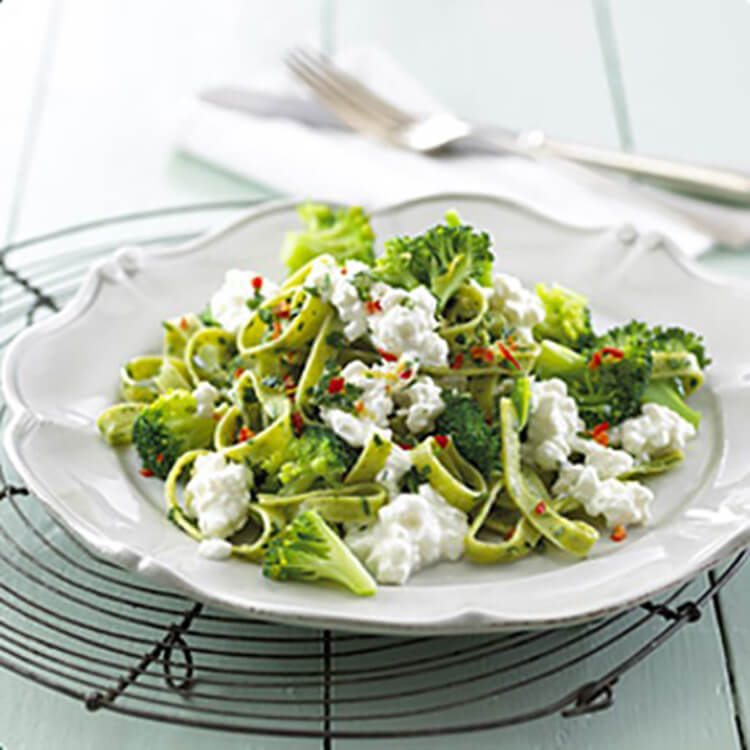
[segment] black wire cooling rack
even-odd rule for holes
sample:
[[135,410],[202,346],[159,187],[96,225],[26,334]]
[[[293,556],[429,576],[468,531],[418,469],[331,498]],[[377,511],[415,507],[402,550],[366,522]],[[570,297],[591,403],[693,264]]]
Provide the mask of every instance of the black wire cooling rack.
[[[324,748],[337,738],[386,739],[467,733],[516,725],[556,713],[572,716],[608,709],[613,703],[616,683],[686,625],[695,621],[745,561],[746,552],[655,601],[587,625],[559,630],[474,636],[395,638],[299,629],[230,616],[144,582],[92,553],[48,514],[41,503],[22,485],[3,455],[0,496],[0,665],[78,702],[91,712],[104,710],[174,724],[256,735],[321,738]],[[21,329],[65,304],[92,260],[123,244],[160,245],[184,241],[249,203],[229,202],[182,207],[100,220],[11,245],[0,252],[0,347],[4,347]]]

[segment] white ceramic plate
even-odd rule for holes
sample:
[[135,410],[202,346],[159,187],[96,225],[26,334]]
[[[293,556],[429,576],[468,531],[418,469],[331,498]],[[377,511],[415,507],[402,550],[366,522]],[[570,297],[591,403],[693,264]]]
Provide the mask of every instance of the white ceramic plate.
[[444,195],[408,202],[373,212],[377,237],[416,232],[437,221],[448,206],[457,208],[465,220],[493,235],[499,267],[527,281],[557,281],[589,295],[598,325],[623,322],[635,316],[653,322],[682,325],[704,332],[714,362],[706,386],[693,400],[704,415],[699,436],[689,447],[685,465],[652,483],[656,493],[653,522],[632,532],[624,544],[601,541],[586,561],[572,561],[559,554],[532,555],[510,566],[441,565],[419,573],[404,587],[381,587],[375,597],[361,600],[332,587],[273,583],[263,578],[257,566],[239,561],[216,563],[198,557],[195,543],[166,520],[160,481],[141,478],[131,450],[114,451],[98,436],[93,420],[117,395],[118,367],[132,355],[160,348],[160,320],[202,307],[229,267],[251,268],[274,278],[282,274],[277,255],[284,232],[297,223],[293,203],[273,204],[254,210],[222,230],[180,247],[160,250],[124,249],[92,268],[79,291],[63,311],[26,331],[9,347],[2,377],[13,416],[5,436],[5,448],[23,479],[59,519],[95,549],[152,580],[195,598],[255,617],[311,625],[393,633],[419,632],[446,633],[557,626],[587,620],[633,605],[694,574],[748,543],[750,535],[750,328],[744,323],[750,307],[750,288],[707,275],[659,237],[640,237],[630,229],[582,229],[563,225],[505,201],[482,196]]

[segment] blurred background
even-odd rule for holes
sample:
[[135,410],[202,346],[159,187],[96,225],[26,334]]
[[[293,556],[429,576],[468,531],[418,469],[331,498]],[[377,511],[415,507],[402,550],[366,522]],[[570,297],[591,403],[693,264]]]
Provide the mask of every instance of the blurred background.
[[96,217],[187,202],[265,195],[281,188],[215,169],[179,150],[198,90],[209,85],[250,83],[281,65],[282,56],[294,43],[309,42],[331,53],[364,44],[381,49],[405,73],[417,79],[445,105],[466,118],[518,128],[543,128],[552,135],[585,142],[750,169],[750,53],[747,42],[750,25],[750,2],[739,0],[685,3],[680,0],[524,0],[377,0],[202,0],[117,2],[113,0],[5,0],[0,8],[0,234],[6,241]]

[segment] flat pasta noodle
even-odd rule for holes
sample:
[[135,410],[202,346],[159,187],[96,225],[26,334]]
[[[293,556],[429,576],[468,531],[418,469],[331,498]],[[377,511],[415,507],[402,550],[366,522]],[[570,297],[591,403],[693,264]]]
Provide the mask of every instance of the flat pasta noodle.
[[[203,449],[185,452],[170,470],[165,483],[164,490],[168,511],[168,516],[177,526],[194,539],[199,542],[209,538],[202,534],[199,528],[179,501],[177,490],[177,486],[184,473],[190,470],[198,456],[207,455],[211,452]],[[265,546],[272,536],[279,532],[285,523],[284,517],[271,509],[262,507],[257,503],[249,503],[248,508],[249,520],[253,520],[259,527],[259,532],[252,542],[229,542],[232,546],[231,555],[256,562],[262,562]],[[233,535],[235,537],[243,533],[244,528]]]
[[289,442],[294,439],[294,433],[290,417],[290,407],[287,401],[287,407],[282,414],[264,430],[250,439],[242,443],[236,444],[223,450],[223,455],[230,460],[246,463],[253,466],[261,466],[268,474],[276,471],[284,460],[284,449]]
[[481,324],[484,316],[488,309],[487,299],[478,286],[471,284],[463,284],[457,293],[461,298],[460,303],[469,308],[471,316],[467,319],[457,322],[446,320],[446,322],[439,330],[440,335],[445,338],[451,348],[459,347],[461,337],[471,339],[475,331]]
[[335,312],[330,310],[318,332],[314,341],[298,383],[296,402],[304,414],[310,397],[309,392],[320,380],[325,369],[326,362],[337,355],[338,350],[328,342],[328,336],[337,329]]
[[229,332],[217,327],[208,327],[197,330],[189,340],[185,349],[184,360],[194,386],[205,380],[215,387],[221,389],[229,387],[232,382],[233,373],[231,367],[237,354],[234,338]]
[[537,476],[529,470],[521,471],[520,438],[518,431],[518,420],[512,401],[505,397],[500,401],[503,472],[504,483],[508,494],[528,523],[553,544],[578,557],[585,557],[599,537],[598,532],[590,525],[582,521],[572,521],[555,510],[543,483],[529,478]]
[[[331,306],[301,287],[284,288],[279,294],[263,303],[256,312],[237,334],[237,347],[241,353],[250,355],[297,349],[305,346],[315,337],[325,318],[331,310]],[[273,316],[274,312],[281,305],[288,306],[288,317],[276,321],[279,326],[278,334],[266,339],[269,329],[268,323],[263,320],[264,316]]]
[[[529,554],[537,545],[543,535],[521,515],[508,529],[502,541],[487,541],[479,538],[479,533],[488,523],[488,516],[499,495],[505,489],[500,478],[493,486],[487,499],[482,502],[470,526],[464,541],[464,552],[468,560],[476,564],[499,564],[513,562]],[[578,504],[572,497],[551,501],[552,508],[559,514],[577,508]],[[533,483],[541,481],[535,475],[533,479],[529,475],[528,480]]]
[[348,485],[374,481],[378,473],[383,469],[392,449],[392,442],[373,431],[356,461],[345,478],[344,483]]
[[652,357],[653,362],[651,375],[652,379],[671,378],[680,378],[685,396],[689,396],[704,383],[705,377],[697,358],[692,352],[653,352]]
[[188,342],[195,332],[203,328],[203,324],[199,318],[194,313],[189,313],[183,316],[169,320],[163,322],[164,333],[163,336],[163,355],[182,359]]
[[120,368],[120,390],[124,401],[133,402],[149,403],[171,388],[188,388],[190,384],[188,371],[183,361],[175,357],[156,355],[141,355],[131,359]]
[[326,488],[288,496],[259,492],[258,501],[261,507],[279,514],[289,521],[302,510],[314,509],[329,523],[369,523],[377,517],[378,510],[387,502],[387,491],[379,484],[371,481],[333,488]]
[[470,512],[487,490],[486,482],[478,470],[472,465],[460,456],[451,439],[443,448],[431,437],[426,439],[411,451],[412,464],[433,488],[450,504],[464,512]]

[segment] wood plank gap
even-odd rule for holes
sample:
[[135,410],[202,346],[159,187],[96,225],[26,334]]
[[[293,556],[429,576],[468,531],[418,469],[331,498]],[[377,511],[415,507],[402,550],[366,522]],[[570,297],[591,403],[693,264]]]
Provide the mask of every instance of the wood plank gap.
[[330,734],[331,728],[331,674],[332,652],[332,635],[330,630],[323,630],[323,727],[324,735],[322,739],[322,750],[331,750],[332,746],[332,742]]
[[[739,743],[741,750],[748,750],[747,737],[745,729],[746,718],[742,714],[741,703],[739,699],[735,674],[735,661],[731,643],[727,635],[724,615],[721,600],[722,593],[718,593],[712,600],[716,618],[727,674],[733,708],[733,712]],[[709,571],[708,575],[711,585],[715,585],[716,579],[714,571]]]
[[634,142],[628,107],[621,61],[610,7],[609,0],[592,0],[592,7],[610,95],[614,112],[621,147],[628,152],[633,150]]
[[52,5],[43,37],[38,66],[31,96],[31,105],[27,121],[27,126],[15,180],[16,185],[8,212],[8,220],[4,244],[9,244],[13,241],[20,214],[33,152],[37,140],[44,103],[48,74],[51,68],[59,32],[63,1],[59,0]]

